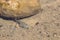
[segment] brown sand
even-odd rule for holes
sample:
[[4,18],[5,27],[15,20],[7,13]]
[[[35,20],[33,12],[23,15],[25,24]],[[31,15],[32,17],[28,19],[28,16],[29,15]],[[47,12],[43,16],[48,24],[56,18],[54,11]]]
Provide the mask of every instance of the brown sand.
[[38,14],[28,18],[20,20],[26,23],[30,26],[29,29],[22,28],[17,25],[18,24],[10,20],[5,20],[1,18],[0,19],[0,40],[60,40],[60,0],[41,0],[41,8],[43,9],[42,12],[38,13]]

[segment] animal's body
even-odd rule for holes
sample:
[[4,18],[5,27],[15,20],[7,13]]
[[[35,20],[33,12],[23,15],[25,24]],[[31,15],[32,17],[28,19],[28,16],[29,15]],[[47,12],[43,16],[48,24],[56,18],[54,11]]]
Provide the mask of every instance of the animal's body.
[[[40,0],[0,0],[0,17],[8,18],[16,20],[17,19],[23,18],[33,15],[37,13],[41,7],[40,6]],[[18,23],[19,23],[19,22],[18,21]]]
[[37,14],[34,12],[37,12],[40,8],[40,0],[0,0],[0,16],[1,16],[9,18],[16,19],[22,18],[33,15],[33,14]]

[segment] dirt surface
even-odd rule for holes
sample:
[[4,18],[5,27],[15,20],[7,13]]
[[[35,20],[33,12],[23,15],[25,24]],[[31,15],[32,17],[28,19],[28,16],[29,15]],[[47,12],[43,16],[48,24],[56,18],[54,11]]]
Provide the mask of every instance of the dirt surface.
[[13,21],[9,20],[5,20],[1,18],[0,19],[0,40],[60,40],[60,0],[41,0],[41,4],[42,12],[40,11],[38,14],[28,18],[22,19],[20,20],[22,21],[29,25],[29,29],[27,29],[19,27],[17,23]]

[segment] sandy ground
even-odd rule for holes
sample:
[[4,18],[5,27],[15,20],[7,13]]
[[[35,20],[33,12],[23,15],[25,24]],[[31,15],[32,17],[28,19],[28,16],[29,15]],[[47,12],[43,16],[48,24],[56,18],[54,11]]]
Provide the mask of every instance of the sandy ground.
[[10,20],[5,20],[1,18],[0,19],[0,40],[60,40],[60,0],[41,0],[41,3],[42,13],[41,10],[38,14],[31,17],[20,20],[22,21],[29,25],[29,29],[24,28],[17,26],[19,25],[15,22]]

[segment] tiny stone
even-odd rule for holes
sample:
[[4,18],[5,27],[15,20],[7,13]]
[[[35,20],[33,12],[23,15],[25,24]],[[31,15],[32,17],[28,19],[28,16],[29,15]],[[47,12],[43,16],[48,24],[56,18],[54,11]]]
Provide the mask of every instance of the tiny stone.
[[38,25],[40,23],[38,22],[34,25]]
[[53,33],[53,37],[56,37],[57,35],[57,33]]
[[50,37],[50,35],[47,35],[47,37]]

